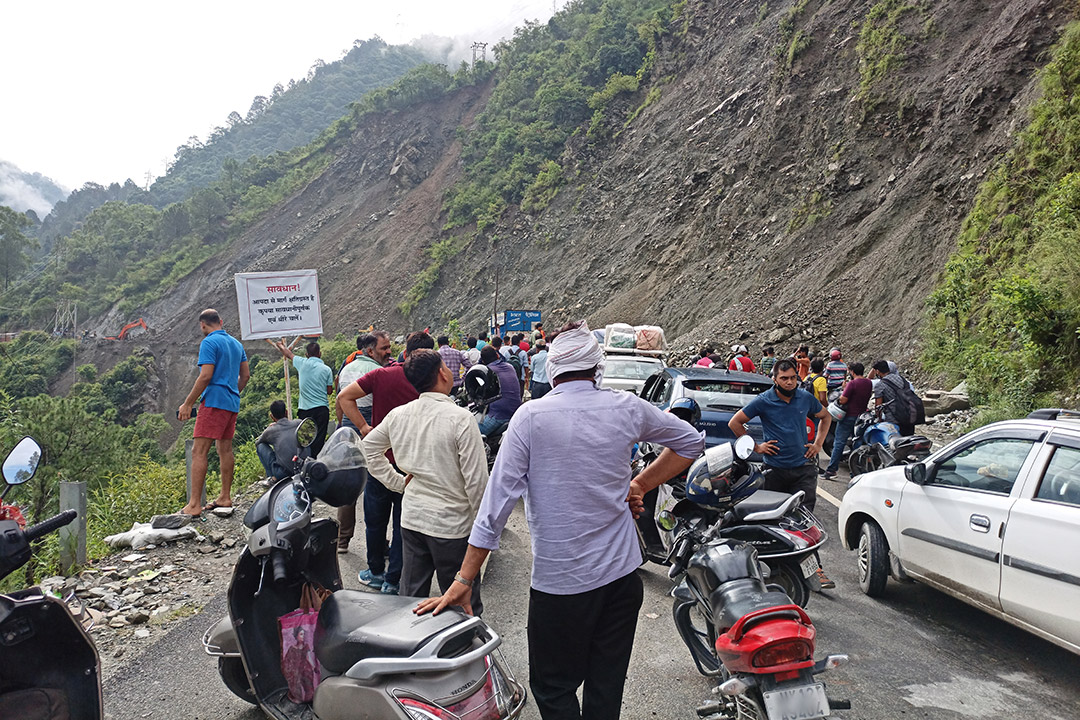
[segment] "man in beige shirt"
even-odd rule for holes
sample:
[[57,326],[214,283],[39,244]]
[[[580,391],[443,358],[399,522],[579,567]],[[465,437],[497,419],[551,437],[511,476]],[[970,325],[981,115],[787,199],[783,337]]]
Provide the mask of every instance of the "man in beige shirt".
[[[481,435],[472,414],[450,399],[454,378],[438,353],[430,350],[419,350],[409,354],[403,368],[406,378],[420,394],[418,399],[393,409],[364,439],[364,450],[369,472],[391,491],[404,492],[401,516],[403,564],[400,586],[400,595],[428,597],[433,575],[443,593],[451,586],[464,558],[473,522],[488,481],[487,463]],[[472,585],[472,609],[477,616],[481,613],[479,577]],[[387,450],[392,450],[398,471],[386,458]]]

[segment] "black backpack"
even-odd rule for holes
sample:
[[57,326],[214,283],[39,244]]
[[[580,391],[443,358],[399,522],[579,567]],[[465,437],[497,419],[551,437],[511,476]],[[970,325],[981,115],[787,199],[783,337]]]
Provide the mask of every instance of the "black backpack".
[[923,424],[925,420],[925,408],[922,400],[910,387],[907,380],[895,372],[895,376],[900,384],[889,383],[894,388],[897,406],[896,417],[906,417],[911,425]]

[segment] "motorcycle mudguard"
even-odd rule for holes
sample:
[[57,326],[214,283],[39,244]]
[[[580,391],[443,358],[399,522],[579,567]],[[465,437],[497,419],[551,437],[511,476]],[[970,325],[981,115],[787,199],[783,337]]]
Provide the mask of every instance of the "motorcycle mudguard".
[[235,631],[237,643],[252,688],[260,705],[267,714],[279,720],[291,720],[289,716],[274,704],[287,694],[288,686],[282,673],[278,618],[299,608],[303,580],[313,581],[332,591],[343,589],[336,554],[337,523],[328,519],[313,520],[310,526],[308,563],[303,579],[291,585],[274,584],[272,566],[251,555],[250,550],[245,550],[238,561],[228,591],[229,614]]
[[5,693],[42,688],[53,690],[52,696],[65,706],[70,720],[99,720],[103,717],[99,658],[93,641],[61,600],[42,594],[37,588],[5,596],[0,594],[0,687]]

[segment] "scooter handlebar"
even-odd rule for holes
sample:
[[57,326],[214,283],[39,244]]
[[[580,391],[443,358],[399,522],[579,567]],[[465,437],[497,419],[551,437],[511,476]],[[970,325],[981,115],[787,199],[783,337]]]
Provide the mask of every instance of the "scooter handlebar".
[[282,584],[287,581],[287,570],[285,552],[279,549],[275,549],[271,551],[271,559],[273,571],[273,578],[275,583]]
[[30,527],[25,532],[26,543],[30,543],[53,532],[70,523],[78,516],[76,510],[67,510],[56,515]]

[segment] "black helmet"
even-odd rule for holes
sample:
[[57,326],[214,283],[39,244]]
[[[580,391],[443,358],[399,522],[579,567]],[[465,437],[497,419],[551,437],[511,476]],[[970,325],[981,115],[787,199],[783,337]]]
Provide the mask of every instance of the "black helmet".
[[465,392],[469,400],[477,404],[486,405],[500,398],[501,392],[497,374],[485,365],[475,365],[466,372],[463,382]]
[[694,399],[687,397],[682,397],[672,402],[667,411],[696,427],[701,418],[701,412],[700,407]]

